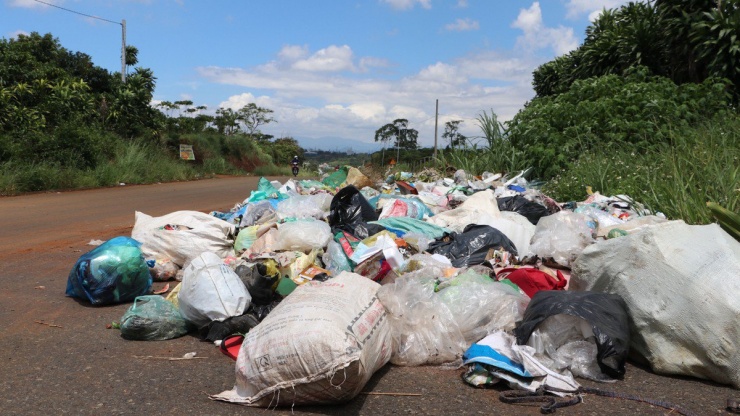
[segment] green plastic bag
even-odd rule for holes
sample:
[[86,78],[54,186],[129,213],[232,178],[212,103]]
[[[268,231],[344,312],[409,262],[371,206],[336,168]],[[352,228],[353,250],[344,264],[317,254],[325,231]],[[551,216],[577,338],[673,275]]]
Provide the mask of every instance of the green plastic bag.
[[164,340],[176,338],[187,334],[190,329],[190,325],[183,317],[177,307],[159,295],[138,296],[132,305],[121,319],[121,336],[126,339],[133,340]]
[[333,189],[339,188],[342,184],[346,182],[347,177],[348,173],[348,168],[345,166],[341,167],[341,168],[322,180],[323,184]]

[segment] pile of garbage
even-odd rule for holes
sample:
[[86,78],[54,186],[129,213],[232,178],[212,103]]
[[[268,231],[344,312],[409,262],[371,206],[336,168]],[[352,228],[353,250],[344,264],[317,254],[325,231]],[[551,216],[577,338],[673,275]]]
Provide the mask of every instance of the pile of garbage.
[[[487,172],[476,178],[459,169],[449,178],[429,168],[418,174],[399,172],[376,184],[354,167],[344,167],[326,173],[321,180],[292,180],[282,183],[261,178],[257,189],[227,212],[178,211],[156,218],[137,211],[131,236],[116,237],[80,257],[70,273],[67,294],[100,305],[134,301],[121,320],[121,337],[133,340],[166,340],[192,333],[212,342],[237,363],[235,389],[211,396],[215,399],[261,407],[349,401],[361,391],[374,372],[389,363],[401,366],[436,365],[465,369],[463,380],[473,386],[508,384],[509,388],[567,396],[579,392],[578,378],[612,383],[624,375],[627,356],[642,357],[657,373],[690,375],[740,387],[740,298],[740,244],[715,224],[694,226],[655,215],[627,196],[592,193],[583,201],[556,202],[525,179],[526,171],[511,177]],[[152,281],[176,280],[180,283],[166,296],[151,294]]]

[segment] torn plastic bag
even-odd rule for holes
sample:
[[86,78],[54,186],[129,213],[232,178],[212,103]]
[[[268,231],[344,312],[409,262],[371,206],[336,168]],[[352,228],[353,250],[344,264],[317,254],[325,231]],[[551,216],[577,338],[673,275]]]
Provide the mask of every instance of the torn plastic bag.
[[443,255],[451,260],[453,266],[458,268],[471,266],[483,263],[486,259],[489,249],[502,249],[514,255],[517,255],[517,251],[514,245],[505,235],[495,228],[485,225],[470,224],[464,229],[462,233],[449,233],[429,244],[428,250],[430,253]]
[[177,307],[159,295],[137,296],[132,305],[122,317],[120,327],[121,335],[124,339],[135,340],[166,340],[176,338],[187,334],[190,329],[189,323],[181,314]]
[[269,199],[281,200],[287,197],[279,192],[279,191],[270,181],[263,177],[261,177],[258,183],[257,191],[251,191],[250,196],[246,201],[246,202],[250,203],[262,201]]
[[306,219],[283,223],[278,226],[277,240],[272,248],[275,250],[289,250],[306,252],[315,249],[320,249],[326,246],[332,237],[331,228],[326,222],[312,219]]
[[86,300],[96,306],[120,303],[133,300],[138,296],[148,294],[152,284],[152,278],[147,264],[140,249],[140,243],[129,237],[120,236],[109,240],[79,257],[68,276],[66,295]]
[[511,211],[516,212],[524,216],[534,225],[536,225],[542,217],[550,215],[550,213],[546,207],[536,202],[529,201],[528,199],[520,195],[498,198],[498,208],[502,211]]
[[407,233],[412,232],[416,234],[421,234],[432,240],[441,237],[446,233],[449,233],[451,230],[430,223],[425,221],[407,217],[394,217],[392,218],[384,218],[376,221],[372,221],[371,224],[378,224],[386,229],[395,233],[402,237]]
[[590,292],[550,291],[540,291],[534,295],[525,312],[522,321],[518,323],[515,332],[518,344],[526,344],[535,328],[547,318],[554,315],[563,314],[579,317],[584,319],[590,323],[598,349],[597,361],[602,372],[613,378],[621,378],[625,372],[625,362],[629,351],[630,333],[626,304],[620,295]]
[[333,230],[343,230],[361,239],[366,238],[382,230],[381,226],[373,224],[368,224],[368,222],[378,220],[378,215],[374,209],[355,186],[347,186],[336,193],[330,205],[330,213],[328,219]]
[[183,316],[199,328],[214,320],[222,321],[230,317],[243,314],[251,302],[251,297],[238,275],[230,268],[214,253],[205,252],[195,258],[185,269],[180,291],[178,295],[179,308]]
[[[426,206],[421,199],[409,195],[402,197],[396,195],[384,194],[381,194],[368,200],[370,205],[387,212],[386,215],[381,214],[378,218],[397,217],[404,216],[414,218],[420,220],[434,215],[430,208]],[[389,205],[393,206],[390,208],[385,208]]]

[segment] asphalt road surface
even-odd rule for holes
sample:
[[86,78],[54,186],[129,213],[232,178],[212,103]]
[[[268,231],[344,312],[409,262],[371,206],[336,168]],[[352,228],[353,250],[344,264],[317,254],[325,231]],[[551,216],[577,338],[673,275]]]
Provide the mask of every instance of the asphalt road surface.
[[[94,308],[64,295],[68,274],[78,257],[93,248],[88,242],[130,234],[136,210],[155,216],[179,210],[227,211],[256,188],[257,178],[242,177],[59,193],[49,193],[0,198],[0,415],[111,415],[115,414],[204,415],[320,414],[341,415],[378,415],[401,414],[439,415],[458,414],[539,414],[539,408],[500,403],[498,396],[506,388],[476,389],[464,384],[460,377],[462,370],[447,370],[431,367],[407,368],[388,365],[375,374],[363,391],[377,393],[413,393],[419,396],[361,394],[346,404],[266,410],[212,401],[207,396],[234,387],[234,362],[212,345],[192,336],[166,341],[147,342],[122,340],[118,330],[106,328],[106,324],[119,320],[130,304]],[[578,380],[585,385],[672,403],[700,415],[723,414],[727,398],[740,398],[739,390],[696,379],[655,375],[645,368],[629,363],[625,379],[607,385]],[[557,410],[557,414],[580,415],[624,414],[641,415],[677,414],[649,404],[586,394],[581,404]],[[140,358],[136,356],[179,357],[192,351],[204,359],[176,361]],[[155,283],[156,290],[165,283]]]

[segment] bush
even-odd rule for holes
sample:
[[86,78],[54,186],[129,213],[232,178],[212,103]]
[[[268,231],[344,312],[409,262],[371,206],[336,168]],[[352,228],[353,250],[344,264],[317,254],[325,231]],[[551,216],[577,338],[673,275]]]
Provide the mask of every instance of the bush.
[[535,98],[508,123],[508,137],[513,146],[523,151],[532,160],[534,177],[548,179],[569,168],[582,154],[599,153],[599,149],[611,149],[615,146],[627,145],[637,152],[660,149],[662,144],[670,143],[673,129],[685,129],[695,123],[728,113],[729,100],[724,84],[712,79],[700,84],[685,84],[678,86],[667,78],[648,76],[643,67],[623,77],[612,75],[576,81],[568,91],[556,96]]

